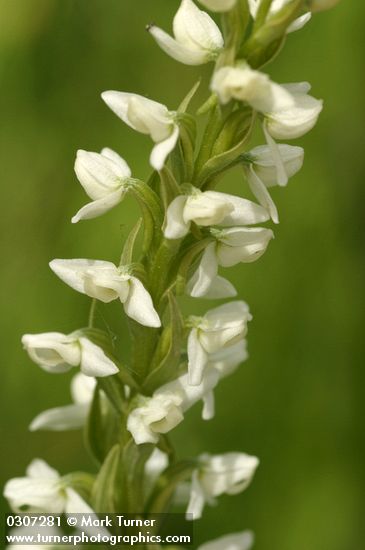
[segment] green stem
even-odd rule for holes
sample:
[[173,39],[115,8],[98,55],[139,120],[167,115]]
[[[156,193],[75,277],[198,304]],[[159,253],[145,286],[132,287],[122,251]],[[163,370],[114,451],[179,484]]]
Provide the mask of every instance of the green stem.
[[94,297],[91,302],[88,319],[88,328],[93,328],[94,326],[96,313],[97,301]]

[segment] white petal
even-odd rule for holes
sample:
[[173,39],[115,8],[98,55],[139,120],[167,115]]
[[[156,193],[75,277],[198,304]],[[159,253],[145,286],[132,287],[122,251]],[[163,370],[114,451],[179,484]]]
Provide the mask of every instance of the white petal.
[[207,8],[212,11],[219,12],[223,12],[231,10],[236,3],[236,0],[199,0],[201,4]]
[[188,362],[189,384],[193,386],[197,386],[201,383],[203,376],[204,369],[208,361],[208,357],[199,340],[198,332],[199,331],[195,328],[191,330],[188,339],[187,351],[188,355]]
[[89,514],[94,514],[94,511],[92,509],[81,497],[72,487],[65,488],[67,500],[66,499],[65,513],[68,514],[72,513]]
[[145,473],[148,477],[156,479],[167,467],[169,463],[169,460],[167,454],[161,451],[157,448],[155,448],[151,455],[145,464]]
[[15,478],[7,482],[4,489],[4,496],[9,502],[12,509],[17,510],[23,506],[29,507],[31,511],[37,512],[58,513],[62,513],[65,506],[65,498],[60,494],[59,485],[59,481],[47,479],[35,479],[23,477],[24,478]]
[[160,171],[163,167],[168,156],[172,151],[175,147],[179,136],[179,130],[178,126],[174,126],[173,130],[170,136],[155,145],[150,156],[150,164],[155,170]]
[[217,276],[218,270],[218,263],[216,253],[216,243],[212,243],[207,246],[204,252],[198,268],[188,284],[189,294],[193,297],[200,297],[205,295],[209,290],[214,280]]
[[33,459],[26,469],[26,475],[30,478],[38,479],[38,478],[58,480],[60,477],[59,473],[53,468],[48,465],[44,460],[40,459]]
[[208,542],[198,547],[198,550],[250,550],[253,544],[254,540],[253,534],[249,531],[243,531],[243,532],[226,535],[217,539]]
[[243,339],[238,342],[230,346],[221,349],[209,356],[209,364],[219,371],[221,378],[225,377],[233,373],[238,368],[240,364],[247,360],[248,356],[246,340]]
[[305,26],[307,22],[311,19],[311,12],[306,13],[295,20],[293,22],[287,29],[287,33],[295,32],[295,31],[299,30]]
[[71,380],[71,395],[74,403],[79,404],[83,404],[87,405],[91,403],[96,385],[96,379],[89,376],[84,375],[82,372],[78,372]]
[[215,412],[215,403],[214,392],[210,390],[203,398],[203,405],[204,403],[202,414],[202,418],[205,420],[209,420],[213,418],[214,418]]
[[125,179],[125,169],[113,160],[98,153],[78,150],[74,168],[77,176],[81,184],[86,192],[93,200],[97,200],[114,191],[120,186],[122,180]]
[[199,65],[207,63],[211,60],[211,52],[201,49],[195,49],[186,46],[182,43],[178,42],[163,30],[153,25],[151,25],[148,30],[162,50],[175,60],[187,65]]
[[173,24],[174,35],[179,42],[192,49],[219,50],[224,46],[223,38],[219,28],[210,16],[206,13],[202,11],[190,0],[182,0],[181,5],[174,19]]
[[267,114],[267,129],[272,137],[278,139],[295,139],[300,137],[307,133],[314,127],[323,108],[323,102],[307,94],[295,94],[295,103],[292,107],[285,109],[277,110]]
[[74,404],[66,406],[50,409],[42,412],[34,418],[29,427],[30,431],[46,430],[57,431],[70,430],[82,428],[86,421],[89,410],[89,405]]
[[[230,281],[222,277],[217,275],[213,280],[210,286],[205,294],[200,298],[209,299],[221,299],[233,297],[237,296],[237,291]],[[188,282],[194,284],[193,278]],[[189,294],[189,283],[187,287],[188,294]]]
[[161,321],[153,305],[152,298],[141,282],[136,277],[131,277],[130,282],[130,289],[127,300],[124,304],[124,309],[127,315],[142,325],[156,328],[161,326]]
[[226,200],[230,202],[233,207],[232,211],[218,224],[222,226],[243,225],[248,225],[265,222],[269,219],[269,216],[267,210],[251,201],[243,198],[232,195],[210,191],[209,193],[215,196],[222,195],[226,197]]
[[121,177],[127,178],[131,177],[131,170],[129,166],[125,160],[117,153],[113,150],[107,147],[102,149],[101,154],[105,157],[115,162],[118,166]]
[[247,64],[241,67],[223,67],[214,74],[211,84],[212,91],[216,93],[223,104],[227,103],[232,98],[248,103],[256,110],[262,112],[270,111],[277,99],[278,90],[290,98],[290,94],[283,89],[275,90],[274,85],[266,74],[251,69]]
[[112,262],[84,259],[56,259],[51,261],[49,265],[53,272],[64,282],[74,289],[85,294],[85,275],[91,272],[103,270],[114,272],[117,270],[115,266]]
[[241,262],[248,263],[255,261],[264,254],[269,243],[273,236],[273,232],[265,228],[233,228],[225,231],[225,235],[220,237],[220,241],[217,248],[217,255],[220,266],[227,267],[231,267]]
[[203,193],[196,189],[193,194],[188,197],[184,211],[184,217],[185,221],[194,221],[197,225],[204,226],[208,226],[220,224],[225,217],[232,212],[233,206],[229,200],[229,197],[222,193],[217,193],[209,191]]
[[99,199],[94,201],[87,204],[78,211],[71,221],[72,223],[76,223],[84,219],[92,219],[102,215],[110,210],[115,206],[121,202],[125,194],[126,190],[123,186],[121,188]]
[[301,81],[303,82],[299,82],[287,83],[280,85],[292,94],[308,94],[311,90],[311,85],[310,83],[306,81]]
[[158,142],[166,139],[171,132],[172,123],[168,109],[164,105],[136,94],[124,92],[112,91],[107,91],[102,93],[102,98],[111,110],[127,124],[135,130],[145,134],[150,134],[153,140]]
[[265,185],[258,176],[252,164],[251,163],[248,173],[248,181],[252,192],[260,203],[270,214],[271,218],[275,224],[279,224],[279,219],[278,212],[276,206],[271,197]]
[[118,367],[106,356],[103,350],[88,339],[82,336],[79,340],[81,348],[81,360],[80,369],[86,376],[101,377],[109,376],[115,374],[119,371]]
[[192,477],[191,487],[190,498],[186,512],[186,520],[195,520],[201,518],[205,503],[205,498],[199,482],[197,478],[197,474],[195,471]]
[[45,370],[55,373],[66,372],[73,366],[79,365],[80,361],[80,351],[79,346],[75,338],[56,332],[33,334],[27,334],[22,337],[22,343],[29,355],[31,359]]
[[263,125],[263,128],[266,140],[269,147],[276,167],[277,173],[277,181],[278,185],[282,186],[286,186],[288,182],[288,177],[284,163],[279,150],[278,146],[274,140],[271,136],[268,127],[268,123],[265,121]]
[[170,204],[167,209],[166,216],[166,226],[164,230],[164,234],[167,239],[177,239],[182,238],[187,235],[190,227],[190,223],[186,223],[183,216],[185,204],[187,199],[186,195],[182,195],[175,198]]

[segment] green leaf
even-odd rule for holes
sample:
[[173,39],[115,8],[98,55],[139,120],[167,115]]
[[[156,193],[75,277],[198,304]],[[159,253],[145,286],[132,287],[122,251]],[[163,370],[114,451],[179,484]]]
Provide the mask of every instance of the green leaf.
[[93,487],[92,496],[92,505],[95,512],[114,513],[121,511],[116,505],[116,494],[119,488],[119,472],[122,453],[120,444],[116,444],[110,451],[103,464],[99,472]]
[[82,336],[87,338],[102,349],[107,356],[114,362],[119,369],[119,373],[115,376],[120,378],[122,382],[132,388],[137,388],[138,386],[131,372],[126,365],[122,364],[117,357],[115,351],[114,342],[111,335],[100,329],[87,327],[78,330],[72,333],[76,338]]
[[250,127],[252,119],[252,109],[249,107],[243,107],[239,106],[239,108],[233,111],[227,118],[222,129],[215,142],[212,151],[212,157],[214,157],[229,150],[242,140],[245,136]]
[[196,185],[201,188],[204,188],[213,178],[240,162],[240,156],[246,149],[247,143],[251,134],[255,118],[254,113],[250,119],[250,124],[245,128],[245,132],[240,141],[230,149],[222,153],[217,155],[206,162],[198,176]]
[[197,176],[206,162],[208,161],[211,156],[212,149],[217,138],[218,137],[223,125],[223,116],[221,107],[216,96],[214,96],[214,104],[212,103],[209,117],[202,139],[201,146],[196,160],[195,167],[194,182],[197,187]]
[[197,462],[193,460],[186,460],[174,464],[168,467],[163,473],[158,480],[147,505],[147,513],[165,513],[170,505],[171,500],[178,485],[190,478],[197,466]]
[[140,180],[134,180],[130,185],[130,191],[135,197],[140,205],[143,217],[144,227],[143,251],[145,254],[149,253],[152,245],[160,240],[162,232],[163,214],[158,195],[146,184]]
[[94,391],[93,397],[86,425],[85,426],[85,434],[86,444],[93,457],[100,463],[105,459],[104,431],[103,414],[101,408],[100,395],[100,391],[97,386]]
[[130,232],[125,242],[122,253],[120,261],[120,265],[127,265],[132,263],[133,259],[133,255],[134,249],[139,232],[142,225],[142,218],[140,218]]
[[77,471],[79,472],[73,472],[62,477],[62,481],[68,486],[72,487],[86,502],[90,502],[93,485],[95,481],[95,476],[85,472]]
[[104,377],[97,378],[97,382],[98,386],[105,394],[114,408],[117,414],[121,415],[125,412],[124,391],[124,387],[117,373],[116,375]]
[[184,173],[184,179],[186,182],[190,182],[193,174],[194,166],[195,147],[196,135],[196,124],[195,120],[192,116],[185,113],[179,116],[179,139],[181,147],[184,163],[185,172]]
[[199,254],[213,241],[213,237],[207,237],[196,243],[192,245],[186,250],[184,252],[178,268],[176,279],[176,284],[175,286],[177,295],[181,295],[185,292],[186,282],[188,275],[189,270],[191,266]]
[[[121,480],[123,484],[124,494],[119,491],[117,494],[116,502],[119,507],[119,510],[123,510],[123,504],[127,506],[127,511],[133,513],[143,510],[145,497],[144,492],[144,475],[145,463],[151,455],[154,449],[154,445],[150,444],[146,444],[136,445],[131,438],[124,447],[122,453],[122,459],[123,463],[122,468],[123,480]],[[122,497],[119,502],[118,495]]]
[[184,322],[180,312],[179,306],[175,297],[171,291],[167,293],[168,301],[168,320],[160,337],[156,351],[152,359],[151,371],[143,385],[142,391],[148,394],[152,394],[154,390],[177,376],[177,368],[180,362],[181,351],[184,333]]
[[199,79],[194,85],[185,97],[179,106],[177,112],[180,113],[185,113],[187,110],[189,106],[191,101],[195,95],[201,83],[201,79]]
[[173,174],[166,165],[160,172],[160,194],[162,198],[165,210],[166,210],[174,198],[180,194],[180,188]]

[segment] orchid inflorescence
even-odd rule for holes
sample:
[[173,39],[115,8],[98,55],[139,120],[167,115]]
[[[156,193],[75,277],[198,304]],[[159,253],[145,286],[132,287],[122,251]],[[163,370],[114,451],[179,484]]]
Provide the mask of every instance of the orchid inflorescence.
[[[203,7],[221,14],[223,33],[213,18],[190,0],[183,0],[173,20],[173,35],[152,24],[146,28],[161,49],[174,59],[189,66],[215,62],[209,96],[195,116],[187,112],[199,86],[197,82],[176,110],[134,93],[107,90],[101,97],[109,108],[132,129],[150,136],[154,144],[150,157],[153,172],[147,183],[134,177],[126,161],[117,152],[105,147],[100,153],[78,150],[75,165],[76,176],[91,200],[72,217],[73,224],[101,216],[122,202],[127,193],[133,196],[141,207],[141,216],[126,239],[119,263],[88,259],[56,259],[49,263],[53,272],[71,288],[91,298],[89,325],[66,335],[58,332],[25,335],[21,341],[32,360],[49,373],[61,373],[79,367],[71,382],[72,404],[41,412],[31,423],[30,430],[85,429],[89,449],[100,468],[97,474],[76,473],[62,476],[38,458],[29,465],[26,477],[11,479],[3,491],[12,509],[61,513],[72,511],[159,513],[169,511],[182,485],[188,484],[187,519],[200,519],[205,505],[214,503],[221,494],[237,494],[251,484],[259,459],[238,451],[214,456],[205,453],[194,459],[177,461],[167,434],[183,421],[185,413],[201,400],[203,420],[214,417],[214,390],[223,378],[233,373],[247,357],[246,335],[252,316],[246,302],[234,299],[207,311],[206,315],[183,317],[178,298],[184,294],[193,298],[232,299],[238,294],[232,283],[220,275],[218,269],[255,261],[263,255],[274,235],[273,230],[259,224],[279,223],[278,211],[269,191],[274,185],[283,186],[302,168],[304,152],[301,147],[276,141],[297,139],[313,128],[322,109],[322,101],[311,96],[308,82],[277,84],[259,68],[268,63],[282,47],[289,33],[304,27],[314,13],[333,6],[336,0],[199,0]],[[129,365],[120,362],[111,335],[95,325],[95,308],[98,302],[108,303],[119,299],[129,322],[132,346]],[[238,165],[255,201],[215,190],[223,175]],[[201,545],[199,550],[247,550],[253,545],[253,535],[245,530]],[[266,143],[250,148],[249,142],[257,124]],[[206,116],[205,131],[197,139],[197,118]]]

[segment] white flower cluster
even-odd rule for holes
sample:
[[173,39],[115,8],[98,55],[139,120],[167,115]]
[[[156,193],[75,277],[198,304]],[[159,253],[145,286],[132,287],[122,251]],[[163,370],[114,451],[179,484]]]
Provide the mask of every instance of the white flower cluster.
[[[147,29],[159,46],[174,59],[188,65],[199,65],[218,60],[210,85],[214,104],[218,107],[229,105],[231,115],[246,112],[260,121],[266,143],[239,154],[234,162],[241,166],[249,187],[257,202],[215,190],[213,185],[203,186],[193,169],[190,181],[178,180],[168,166],[169,156],[177,146],[183,156],[187,117],[183,110],[171,111],[160,103],[133,93],[116,91],[104,91],[102,98],[111,110],[131,128],[150,137],[154,143],[149,161],[162,186],[169,180],[171,187],[160,196],[156,188],[134,178],[126,161],[110,148],[103,148],[100,153],[78,150],[75,164],[76,177],[91,200],[72,217],[73,223],[103,215],[121,202],[128,192],[137,192],[152,221],[152,228],[142,220],[148,243],[154,246],[136,266],[131,259],[117,265],[109,261],[82,259],[56,259],[50,262],[51,269],[60,279],[78,292],[105,304],[119,299],[134,331],[150,342],[154,338],[153,358],[162,349],[176,328],[166,321],[166,295],[177,290],[178,275],[164,287],[162,297],[154,290],[152,272],[156,268],[160,278],[164,269],[162,250],[176,250],[173,261],[181,266],[192,249],[199,247],[182,277],[185,293],[194,298],[222,299],[235,297],[237,293],[231,282],[219,275],[219,269],[255,261],[263,255],[274,236],[272,229],[259,225],[271,221],[279,223],[278,210],[268,190],[274,186],[284,186],[303,166],[304,152],[301,147],[275,141],[297,139],[313,129],[322,109],[322,102],[309,94],[311,87],[307,82],[278,84],[241,58],[229,63],[224,62],[225,45],[222,33],[213,19],[190,0],[182,0],[173,22],[173,37],[153,24]],[[246,303],[237,299],[218,306],[199,316],[189,316],[181,330],[185,337],[183,354],[163,382],[148,387],[152,373],[147,371],[146,380],[131,377],[132,367],[128,372],[132,384],[127,383],[114,352],[93,326],[67,334],[56,332],[23,335],[22,342],[31,359],[43,369],[52,373],[61,373],[80,366],[71,383],[72,404],[43,411],[31,423],[30,430],[65,430],[82,428],[86,423],[96,395],[102,414],[120,387],[115,385],[111,399],[102,378],[111,377],[123,386],[123,415],[124,438],[138,451],[143,444],[159,445],[162,437],[181,423],[186,412],[199,401],[203,402],[202,415],[204,421],[213,418],[215,412],[214,389],[223,378],[233,373],[247,358],[246,335],[252,316]],[[200,519],[205,504],[214,504],[217,496],[242,492],[251,482],[259,462],[256,457],[235,451],[221,455],[202,454],[189,472],[190,483],[186,517]],[[60,513],[91,511],[90,507],[63,477],[41,460],[34,460],[28,468],[26,477],[13,479],[6,484],[4,493],[12,509]],[[253,544],[253,535],[248,531],[229,535],[202,545],[199,550],[248,550]],[[159,474],[168,470],[168,456],[156,448],[145,464],[146,492],[151,495]],[[291,21],[284,32],[299,30],[308,22],[312,13],[331,7],[336,0],[312,0],[305,4],[308,11]],[[215,12],[236,10],[236,0],[199,0],[202,5]],[[286,0],[273,0],[266,16],[268,22],[292,4]],[[248,5],[253,21],[259,15],[261,6],[259,0],[249,0]],[[165,271],[174,273],[173,266],[168,263]],[[145,347],[142,339],[136,346]]]

